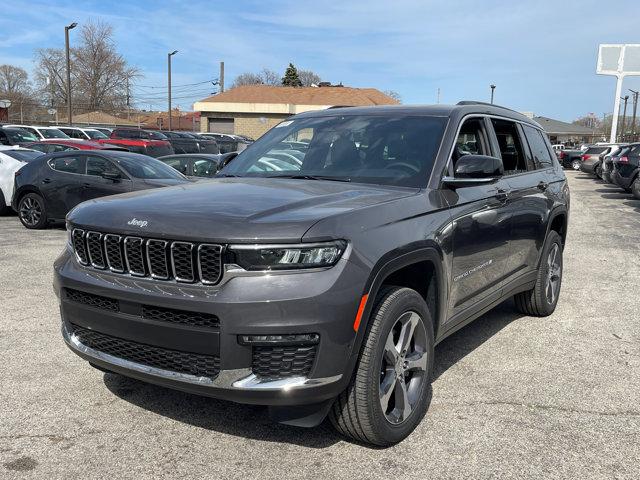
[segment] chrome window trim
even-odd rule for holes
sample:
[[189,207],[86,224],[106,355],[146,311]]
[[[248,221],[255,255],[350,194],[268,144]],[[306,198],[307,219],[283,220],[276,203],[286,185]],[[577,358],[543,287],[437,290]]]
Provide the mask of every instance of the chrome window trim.
[[[223,249],[222,245],[218,244],[210,244],[204,243],[198,245],[196,255],[198,274],[201,283],[205,285],[213,285],[218,284],[221,280],[223,276],[223,263],[222,259]],[[203,276],[202,270],[201,257],[201,251],[202,247],[213,247],[218,249],[218,253],[220,257],[219,268],[219,273],[217,279],[214,281],[205,280]]]
[[[117,273],[125,273],[126,264],[123,253],[123,249],[121,244],[122,236],[115,234],[104,234],[103,238],[105,255],[107,265],[110,271]],[[123,267],[123,269],[117,269],[112,266],[109,257],[107,250],[107,239],[110,237],[116,237],[118,245],[120,255],[120,259]]]
[[107,267],[105,253],[103,253],[103,260],[105,261],[102,265],[95,263],[93,259],[91,254],[91,250],[89,246],[90,239],[90,235],[98,235],[97,243],[102,252],[103,242],[103,234],[99,232],[95,231],[87,231],[85,235],[86,241],[86,245],[89,262],[92,267],[100,269],[104,269]]
[[[140,237],[128,236],[124,238],[123,246],[124,246],[125,263],[128,271],[132,276],[138,277],[142,277],[146,276],[146,271],[139,272],[132,270],[129,261],[129,257],[127,247],[127,242],[129,241],[140,240],[140,251],[143,262],[144,263],[145,254],[144,253],[144,248],[145,240]],[[144,264],[143,268],[144,270]]]
[[[195,265],[193,259],[193,250],[194,244],[190,242],[179,241],[175,241],[171,243],[170,251],[171,253],[171,265],[174,277],[177,282],[186,283],[191,283],[195,282]],[[191,280],[183,277],[179,277],[175,269],[174,248],[177,245],[189,245],[189,252],[191,255]]]
[[[165,280],[169,280],[171,275],[169,263],[166,258],[167,254],[166,248],[169,242],[164,240],[156,239],[147,239],[146,244],[146,255],[147,263],[149,267],[149,273],[152,279],[156,279]],[[165,256],[165,266],[166,276],[157,275],[153,273],[151,261],[149,253],[149,244],[152,242],[158,242],[163,244],[162,248],[164,252]]]

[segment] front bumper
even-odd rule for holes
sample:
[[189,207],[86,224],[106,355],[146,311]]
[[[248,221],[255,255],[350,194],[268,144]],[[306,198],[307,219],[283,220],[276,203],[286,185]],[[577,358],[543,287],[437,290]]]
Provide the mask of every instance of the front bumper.
[[[98,367],[151,383],[184,391],[242,403],[281,406],[314,404],[336,397],[347,386],[352,368],[355,337],[353,323],[367,275],[354,264],[343,258],[334,268],[315,272],[265,276],[235,277],[220,286],[193,285],[139,278],[81,267],[67,248],[56,262],[54,269],[54,289],[59,297],[62,320],[62,335],[68,347],[78,355]],[[304,375],[265,378],[256,373],[254,347],[239,343],[238,335],[284,335],[314,333],[320,337],[311,369]],[[211,355],[219,359],[219,372],[214,376],[201,376],[159,367],[105,352],[83,343],[81,336],[75,335],[75,329],[93,332],[129,342],[196,355]],[[220,319],[218,329],[209,329],[145,319],[137,314],[138,309],[146,305],[176,310],[212,314]],[[120,306],[117,311],[79,303],[67,295],[67,288],[110,299]]]

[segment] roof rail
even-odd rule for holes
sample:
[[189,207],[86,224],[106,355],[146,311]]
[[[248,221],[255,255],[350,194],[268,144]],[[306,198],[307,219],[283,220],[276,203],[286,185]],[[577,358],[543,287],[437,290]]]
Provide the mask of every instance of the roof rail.
[[466,101],[459,101],[456,105],[460,106],[469,105],[482,105],[487,106],[494,107],[507,110],[518,113],[520,113],[515,110],[499,105],[478,101],[468,101],[464,100]]

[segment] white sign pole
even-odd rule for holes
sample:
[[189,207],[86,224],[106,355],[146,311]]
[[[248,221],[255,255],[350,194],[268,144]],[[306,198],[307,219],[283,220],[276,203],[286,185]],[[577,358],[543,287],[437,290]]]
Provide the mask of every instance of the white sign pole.
[[622,91],[622,87],[624,75],[618,75],[617,77],[616,90],[612,120],[611,132],[610,137],[610,143],[616,143],[617,133],[617,127],[619,114],[620,104],[620,99]]

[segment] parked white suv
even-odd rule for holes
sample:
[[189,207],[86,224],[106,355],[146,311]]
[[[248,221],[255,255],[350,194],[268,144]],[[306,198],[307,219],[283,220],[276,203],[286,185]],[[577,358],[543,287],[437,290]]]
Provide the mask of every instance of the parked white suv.
[[24,148],[16,146],[0,146],[0,214],[7,212],[10,208],[13,194],[15,173],[28,162],[44,154],[39,151]]
[[84,140],[90,140],[105,139],[110,137],[105,134],[97,129],[89,128],[76,127],[66,126],[57,126],[56,128],[72,138]]

